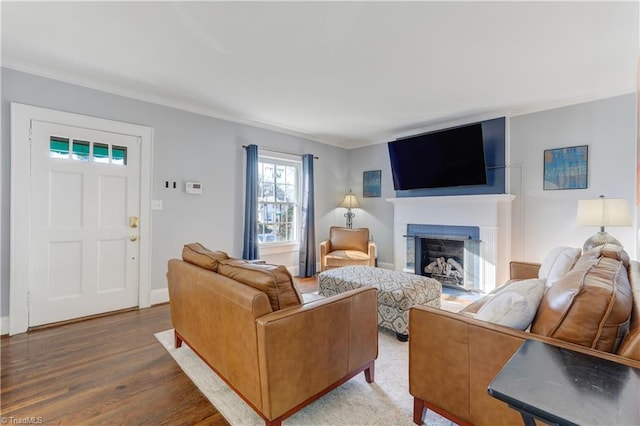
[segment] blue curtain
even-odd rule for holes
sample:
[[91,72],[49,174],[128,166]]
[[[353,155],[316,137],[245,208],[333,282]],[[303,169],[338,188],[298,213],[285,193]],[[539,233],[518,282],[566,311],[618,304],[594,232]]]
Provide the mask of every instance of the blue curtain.
[[246,165],[246,179],[245,204],[244,227],[243,250],[243,259],[252,260],[258,259],[259,255],[257,233],[257,207],[258,185],[258,146],[253,144],[246,147],[247,158]]
[[316,270],[315,218],[313,164],[314,159],[312,154],[306,154],[302,156],[303,162],[302,205],[302,215],[301,240],[299,258],[299,277],[305,277],[315,276]]

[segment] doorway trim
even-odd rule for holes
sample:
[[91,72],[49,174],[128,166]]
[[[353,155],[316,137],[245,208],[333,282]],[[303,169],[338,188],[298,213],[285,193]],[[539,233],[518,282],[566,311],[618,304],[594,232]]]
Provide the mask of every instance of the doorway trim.
[[30,201],[29,191],[31,187],[30,130],[32,121],[42,121],[133,136],[140,138],[141,144],[140,183],[139,285],[138,306],[142,308],[150,306],[151,248],[151,199],[153,139],[153,128],[144,126],[16,103],[11,103],[11,158],[10,279],[9,335],[27,332],[29,325],[29,305],[30,271],[29,267]]

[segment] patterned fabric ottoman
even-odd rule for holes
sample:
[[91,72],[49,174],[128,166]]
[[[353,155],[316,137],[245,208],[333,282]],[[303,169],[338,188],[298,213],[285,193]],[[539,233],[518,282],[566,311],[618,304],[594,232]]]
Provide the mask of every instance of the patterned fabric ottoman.
[[395,331],[399,340],[403,341],[407,340],[409,309],[415,305],[425,305],[440,308],[441,283],[435,279],[413,274],[366,266],[348,266],[321,272],[318,276],[319,294],[323,296],[330,296],[364,286],[377,288],[378,312],[378,322],[379,326]]

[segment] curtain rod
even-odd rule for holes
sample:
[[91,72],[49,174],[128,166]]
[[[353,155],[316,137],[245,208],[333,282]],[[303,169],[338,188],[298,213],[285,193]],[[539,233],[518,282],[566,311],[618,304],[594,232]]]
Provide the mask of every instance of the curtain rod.
[[[264,148],[260,147],[258,148],[261,149],[265,151],[283,154],[299,156],[302,157],[302,155],[300,154],[292,153],[284,151],[276,150],[268,148]],[[247,145],[243,145],[241,146],[245,149],[249,147]],[[312,157],[315,159],[319,159],[320,158],[316,156]]]

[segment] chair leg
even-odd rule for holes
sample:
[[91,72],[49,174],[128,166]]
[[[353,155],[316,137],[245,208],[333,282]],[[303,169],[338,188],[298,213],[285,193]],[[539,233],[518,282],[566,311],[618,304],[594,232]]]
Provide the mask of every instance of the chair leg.
[[413,420],[414,423],[418,425],[422,425],[424,416],[425,408],[424,401],[421,399],[414,397]]
[[374,382],[375,370],[375,363],[376,362],[372,361],[367,369],[366,368],[364,372],[365,374],[365,378],[367,382],[368,383],[372,383]]
[[407,342],[409,338],[409,335],[405,333],[404,334],[396,332],[396,336],[399,341],[403,342]]

